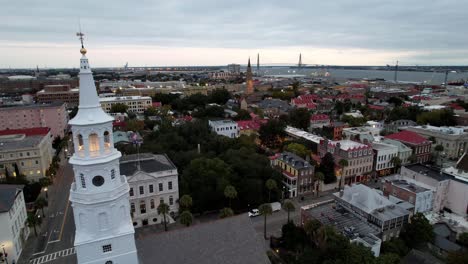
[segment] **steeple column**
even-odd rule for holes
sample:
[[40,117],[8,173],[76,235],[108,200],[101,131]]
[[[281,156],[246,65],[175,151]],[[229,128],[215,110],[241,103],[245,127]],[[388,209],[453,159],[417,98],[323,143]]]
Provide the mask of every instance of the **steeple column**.
[[89,136],[87,136],[83,138],[83,145],[85,156],[88,157],[90,156],[89,145]]

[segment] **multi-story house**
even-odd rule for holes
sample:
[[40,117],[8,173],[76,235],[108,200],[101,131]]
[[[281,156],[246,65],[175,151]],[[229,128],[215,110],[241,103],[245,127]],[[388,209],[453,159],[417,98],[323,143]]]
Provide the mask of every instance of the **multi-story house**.
[[[332,153],[336,165],[339,169],[336,174],[338,178],[338,183],[340,188],[344,184],[351,184],[357,182],[365,182],[368,180],[373,168],[373,157],[374,155],[372,146],[349,140],[331,141],[326,139],[322,139],[319,144],[318,153],[321,158],[323,158],[327,152]],[[344,159],[344,163],[340,161]]]
[[333,194],[336,202],[337,206],[342,208],[365,221],[370,223],[379,229],[382,241],[387,241],[394,237],[399,237],[400,232],[403,227],[408,221],[410,213],[409,211],[397,205],[382,195],[379,194],[376,190],[362,184],[355,184],[339,192]]
[[9,107],[0,107],[0,130],[33,128],[40,127],[49,127],[51,131],[51,135],[55,137],[59,136],[63,139],[68,126],[68,114],[64,103],[53,103],[51,104],[42,104],[28,105]]
[[421,136],[414,132],[405,130],[400,132],[385,136],[386,139],[392,139],[400,142],[406,145],[412,149],[412,155],[414,155],[415,159],[414,161],[418,163],[423,163],[429,161],[431,158],[431,148],[432,142],[429,140]]
[[318,128],[322,128],[324,126],[329,126],[331,121],[330,117],[328,115],[324,114],[313,114],[315,115],[311,115],[310,122],[310,129]]
[[401,165],[405,165],[409,163],[410,163],[410,157],[412,154],[412,149],[399,141],[385,138],[379,142],[384,143],[390,145],[396,146],[398,149],[398,156],[401,162]]
[[417,123],[411,120],[401,119],[400,120],[396,120],[384,125],[386,131],[391,133],[395,133],[400,131],[401,130],[407,130],[405,129],[411,126],[416,126],[417,124]]
[[77,88],[71,89],[70,85],[46,85],[43,90],[36,93],[37,102],[42,104],[45,103],[50,103],[59,102],[66,103],[67,108],[72,108],[78,106],[79,100],[79,89]]
[[421,213],[427,212],[432,210],[433,200],[433,191],[413,183],[411,183],[405,180],[393,179],[386,179],[383,185],[382,189],[385,196],[390,197],[395,197],[402,200],[414,205],[414,213],[423,212]]
[[25,176],[30,181],[37,181],[41,178],[46,176],[46,171],[49,167],[52,161],[53,156],[52,141],[49,128],[33,128],[29,129],[16,129],[0,131],[0,178],[3,178],[7,176],[14,177],[18,176],[16,171]]
[[[0,240],[2,248],[2,253],[7,253],[6,263],[17,263],[26,241],[29,235],[30,231],[27,225],[27,214],[23,190],[23,186],[19,185],[14,185],[0,184]],[[1,257],[5,259],[5,256]]]
[[374,151],[374,169],[376,173],[376,176],[385,176],[395,172],[395,165],[392,161],[393,158],[398,157],[398,147],[393,145],[382,143],[372,143],[372,147]]
[[101,105],[103,109],[106,113],[110,112],[113,105],[118,104],[123,104],[128,106],[127,111],[137,113],[143,113],[148,107],[152,106],[152,98],[148,96],[125,96],[121,97],[104,97],[99,99]]
[[467,149],[468,143],[468,127],[438,127],[427,125],[423,126],[419,126],[409,127],[406,130],[414,132],[422,136],[427,139],[432,138],[434,141],[432,145],[434,147],[441,144],[444,148],[443,152],[447,158],[454,159],[458,159],[464,154]]
[[331,122],[331,124],[327,126],[323,126],[323,128],[322,128],[326,133],[331,134],[331,135],[333,138],[333,140],[340,140],[342,139],[342,135],[343,129],[348,127],[347,123],[337,121],[335,122]]
[[209,125],[211,130],[219,135],[224,136],[231,138],[236,138],[239,136],[239,132],[238,125],[237,123],[231,120],[209,120],[208,123]]
[[295,197],[307,194],[310,194],[318,191],[318,185],[314,179],[314,166],[307,161],[300,157],[295,154],[288,152],[282,152],[273,157],[272,166],[281,171],[283,175],[283,183],[286,188],[286,197]]
[[165,221],[173,222],[173,218],[178,211],[178,206],[177,202],[179,198],[178,177],[177,169],[166,155],[156,155],[149,153],[143,153],[124,156],[120,159],[120,171],[122,175],[125,175],[130,186],[129,192],[130,206],[134,226],[139,227],[163,222],[163,216],[158,214],[157,207],[162,203],[169,205],[170,212]]

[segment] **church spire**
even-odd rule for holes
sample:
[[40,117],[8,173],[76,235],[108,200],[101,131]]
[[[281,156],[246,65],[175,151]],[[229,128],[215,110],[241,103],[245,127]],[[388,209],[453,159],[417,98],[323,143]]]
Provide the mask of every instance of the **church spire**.
[[76,34],[79,38],[81,43],[81,47],[80,52],[82,56],[80,60],[79,85],[79,110],[75,118],[69,121],[71,125],[75,124],[78,125],[82,123],[88,123],[92,122],[99,123],[106,122],[110,120],[113,120],[112,117],[105,113],[101,107],[99,99],[91,70],[88,59],[86,56],[87,51],[84,47],[84,35],[81,31]]
[[252,75],[252,72],[250,58],[249,56],[247,69],[246,76],[246,93],[248,94],[252,94],[254,91]]

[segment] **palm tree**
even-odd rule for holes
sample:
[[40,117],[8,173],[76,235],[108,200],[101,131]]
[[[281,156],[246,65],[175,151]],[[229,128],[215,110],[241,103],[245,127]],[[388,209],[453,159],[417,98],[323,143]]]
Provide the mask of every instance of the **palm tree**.
[[41,197],[38,197],[35,202],[35,206],[37,209],[41,209],[42,213],[42,216],[45,217],[44,208],[44,207],[48,206],[48,202],[45,198]]
[[341,189],[342,182],[344,181],[344,171],[343,173],[345,166],[346,168],[349,164],[347,160],[343,159],[341,159],[338,163],[341,168],[342,166],[342,171],[340,179],[340,183],[339,185]]
[[189,210],[193,203],[192,197],[190,195],[184,194],[179,200],[180,209],[178,210],[182,211]]
[[444,147],[443,146],[439,144],[440,145],[436,145],[434,149],[435,150],[437,154],[436,157],[436,165],[438,165],[437,163],[438,163],[440,155],[441,152],[444,151]]
[[36,238],[37,236],[37,231],[36,226],[40,225],[42,221],[42,219],[36,216],[32,213],[29,213],[27,217],[27,223],[29,227],[33,227]]
[[393,156],[390,162],[395,166],[396,172],[399,172],[399,170],[401,167],[402,163],[401,159],[397,156],[394,157]]
[[158,214],[163,214],[163,219],[164,223],[165,231],[167,231],[167,226],[166,215],[169,211],[169,205],[168,205],[163,202],[159,204],[157,208]]
[[229,206],[231,209],[231,200],[237,197],[237,192],[234,186],[230,185],[228,185],[224,190],[224,196],[229,199]]
[[220,218],[224,218],[229,217],[234,215],[234,213],[232,209],[227,207],[223,208],[220,212],[219,218],[220,216]]
[[290,200],[288,199],[284,201],[282,206],[285,211],[287,211],[287,223],[291,222],[290,221],[290,211],[294,211],[295,209],[294,203]]
[[315,219],[311,219],[313,220],[307,220],[304,225],[304,230],[309,237],[312,238],[314,237],[318,229],[322,226],[321,222]]
[[321,190],[322,184],[323,180],[324,181],[325,176],[322,172],[318,171],[320,172],[315,173],[315,177],[319,184],[319,191],[317,192],[317,196]]
[[265,185],[269,192],[269,197],[268,201],[271,202],[271,191],[275,189],[277,189],[277,184],[275,180],[271,178],[266,181]]
[[193,216],[187,209],[180,214],[180,223],[188,227],[189,226],[192,224],[193,220]]
[[267,215],[271,215],[272,213],[272,208],[270,204],[269,203],[265,203],[265,204],[260,205],[259,209],[259,213],[264,216],[264,238],[267,239],[266,229],[266,225]]
[[317,229],[316,233],[314,237],[314,242],[318,248],[322,250],[323,251],[326,249],[328,240],[335,235],[336,235],[336,232],[333,226],[328,225],[324,225]]

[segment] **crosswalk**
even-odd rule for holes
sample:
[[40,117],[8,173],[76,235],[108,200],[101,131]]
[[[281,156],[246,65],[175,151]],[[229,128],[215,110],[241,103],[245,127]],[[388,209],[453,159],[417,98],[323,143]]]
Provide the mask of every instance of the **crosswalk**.
[[76,254],[75,248],[73,247],[74,248],[70,248],[63,250],[59,251],[46,255],[36,258],[30,260],[30,264],[40,264],[52,261],[61,257],[65,257],[71,255]]

